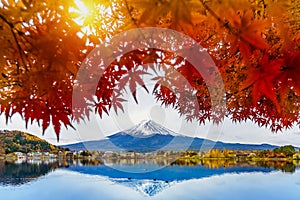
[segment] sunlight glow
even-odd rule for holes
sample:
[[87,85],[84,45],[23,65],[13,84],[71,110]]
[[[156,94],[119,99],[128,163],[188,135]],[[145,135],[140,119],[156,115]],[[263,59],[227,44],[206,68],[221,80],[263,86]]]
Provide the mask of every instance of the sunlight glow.
[[[111,5],[108,6],[107,2],[103,1],[97,2],[82,0],[74,0],[74,5],[68,9],[68,11],[71,17],[75,23],[81,27],[81,31],[79,31],[85,35],[95,35],[95,36],[100,32],[102,36],[108,29],[106,22],[108,23],[110,19],[114,18],[113,17],[112,9]],[[110,23],[111,29],[115,27],[111,24]],[[83,37],[82,35],[78,37]]]
[[74,20],[77,24],[83,26],[87,21],[87,20],[91,18],[91,14],[90,13],[91,9],[86,6],[81,0],[74,0],[75,5],[76,3],[76,8],[72,7],[69,8],[69,12],[72,13],[76,14],[77,16]]
[[75,0],[76,5],[77,5],[80,10],[82,15],[84,16],[88,16],[89,12],[89,10],[81,0]]
[[81,28],[82,33],[86,34],[87,35],[96,34],[95,28],[93,26],[93,22],[95,17],[94,10],[91,5],[87,5],[81,0],[74,0],[76,7],[70,7],[68,12],[74,16],[73,19],[75,23],[76,23],[83,28]]

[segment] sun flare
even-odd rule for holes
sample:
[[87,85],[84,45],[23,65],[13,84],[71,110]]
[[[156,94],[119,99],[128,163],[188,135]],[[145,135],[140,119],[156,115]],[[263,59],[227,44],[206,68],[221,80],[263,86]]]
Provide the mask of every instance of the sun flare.
[[[85,34],[86,35],[93,35],[97,36],[98,34],[103,35],[103,33],[106,33],[109,28],[108,27],[106,23],[111,24],[112,24],[113,20],[115,17],[112,12],[113,8],[113,6],[104,1],[96,1],[98,2],[87,0],[74,0],[74,4],[68,9],[70,16],[77,25],[81,27],[81,33]],[[114,27],[113,25],[110,26]]]
[[78,25],[83,26],[87,25],[92,22],[92,15],[91,13],[92,9],[87,6],[86,6],[84,2],[80,0],[74,0],[75,6],[76,7],[71,7],[69,8],[69,12],[74,16],[74,20]]

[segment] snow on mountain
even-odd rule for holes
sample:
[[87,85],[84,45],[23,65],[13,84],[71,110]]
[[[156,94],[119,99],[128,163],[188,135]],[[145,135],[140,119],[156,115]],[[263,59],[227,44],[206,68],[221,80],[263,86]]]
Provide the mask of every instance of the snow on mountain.
[[180,136],[180,135],[170,130],[155,122],[151,120],[146,120],[142,121],[137,125],[131,128],[124,131],[125,133],[135,137],[146,137],[151,136],[155,134],[163,135]]
[[146,180],[148,179],[142,180],[136,180],[118,179],[114,179],[114,182],[121,184],[125,186],[133,189],[143,195],[149,197],[154,196],[159,193],[163,191],[168,188],[177,183],[177,181],[174,181],[170,183],[168,182],[157,180]]

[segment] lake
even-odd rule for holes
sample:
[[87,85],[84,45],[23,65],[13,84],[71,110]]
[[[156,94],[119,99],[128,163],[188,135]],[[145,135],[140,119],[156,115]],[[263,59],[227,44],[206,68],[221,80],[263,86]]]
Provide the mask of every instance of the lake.
[[290,199],[299,199],[300,193],[300,171],[298,162],[271,161],[265,162],[256,162],[221,160],[205,160],[198,163],[175,163],[169,164],[165,161],[161,160],[141,160],[137,161],[133,160],[119,160],[97,163],[90,161],[58,161],[44,162],[40,161],[17,163],[0,160],[0,199],[10,200],[11,199],[26,199],[30,200],[39,199],[47,200],[58,199],[131,199],[234,199]]

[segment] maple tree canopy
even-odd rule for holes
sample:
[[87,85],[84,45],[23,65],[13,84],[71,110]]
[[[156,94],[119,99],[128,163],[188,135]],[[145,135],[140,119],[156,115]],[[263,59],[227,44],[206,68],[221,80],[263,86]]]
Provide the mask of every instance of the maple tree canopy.
[[[261,126],[267,126],[274,132],[300,124],[299,112],[300,100],[300,0],[143,0],[77,0],[73,1],[33,0],[1,0],[0,5],[0,112],[8,119],[18,112],[27,122],[38,121],[44,132],[52,122],[58,139],[61,125],[72,126],[73,122],[89,115],[91,108],[100,114],[109,113],[109,109],[122,110],[122,93],[128,84],[134,98],[137,102],[135,88],[140,85],[148,92],[147,86],[143,81],[143,76],[148,76],[157,82],[152,93],[164,106],[171,106],[188,120],[196,120],[202,123],[208,119],[217,123],[225,117],[231,118],[233,122],[251,120]],[[120,33],[136,28],[155,27],[175,30],[188,36],[205,48],[215,63],[224,83],[225,92],[223,100],[226,104],[226,112],[221,114],[212,110],[211,95],[201,74],[183,57],[177,56],[173,52],[149,48],[135,50],[115,59],[105,70],[99,80],[94,95],[82,97],[82,101],[88,102],[89,106],[72,107],[72,95],[77,73],[86,56],[100,43]],[[179,72],[193,88],[176,90],[177,86],[167,87],[163,82],[178,82],[173,70]],[[196,105],[187,100],[185,92],[192,92],[197,98]],[[154,71],[164,71],[164,76],[157,76]]]

